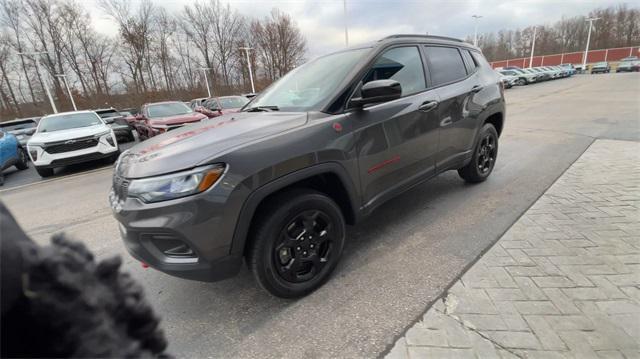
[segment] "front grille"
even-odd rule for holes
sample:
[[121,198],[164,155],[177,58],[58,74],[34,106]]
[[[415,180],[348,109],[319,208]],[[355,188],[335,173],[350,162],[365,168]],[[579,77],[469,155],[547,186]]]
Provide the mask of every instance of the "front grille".
[[92,136],[88,137],[80,138],[69,140],[46,144],[44,148],[45,151],[51,154],[63,153],[94,147],[98,145],[98,139]]
[[127,179],[124,178],[114,174],[113,179],[113,190],[115,195],[118,200],[123,200],[127,197],[128,191],[128,187],[130,183]]

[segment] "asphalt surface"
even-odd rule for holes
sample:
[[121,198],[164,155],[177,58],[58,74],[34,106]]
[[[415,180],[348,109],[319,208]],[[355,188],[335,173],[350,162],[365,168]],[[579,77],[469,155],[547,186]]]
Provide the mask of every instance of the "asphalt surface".
[[257,286],[245,268],[237,278],[215,283],[200,283],[173,278],[151,269],[145,270],[125,252],[107,202],[111,171],[110,167],[96,169],[88,173],[75,172],[70,175],[31,184],[27,181],[12,188],[7,175],[8,186],[0,190],[0,196],[30,235],[42,244],[53,233],[64,231],[88,245],[99,258],[119,254],[125,258],[124,267],[143,283],[150,300],[162,318],[172,354],[181,357],[373,357],[383,352],[480,254],[500,237],[518,218],[585,150],[597,138],[640,141],[640,73],[585,75],[507,90],[507,122],[501,139],[497,163],[490,180],[478,185],[466,185],[453,170],[388,202],[362,223],[349,229],[344,255],[331,280],[314,294],[296,301],[273,298]]

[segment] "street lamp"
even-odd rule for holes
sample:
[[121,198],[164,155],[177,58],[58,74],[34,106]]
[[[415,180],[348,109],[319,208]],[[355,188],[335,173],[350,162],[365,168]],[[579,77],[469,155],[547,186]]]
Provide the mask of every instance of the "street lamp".
[[203,71],[205,79],[206,87],[208,95],[208,97],[211,97],[210,87],[209,86],[207,74],[207,71],[212,70],[212,68],[207,68],[201,67],[203,68],[199,68],[199,70]]
[[55,77],[62,78],[63,81],[68,94],[75,112],[76,110],[77,112],[77,108],[71,92],[67,82],[67,78],[65,74],[56,74]]
[[349,45],[348,33],[347,18],[347,11],[346,0],[343,0],[343,7],[345,26],[345,44],[347,48]]
[[[46,79],[41,76],[39,59],[35,58],[31,60],[35,60],[36,70],[39,78],[42,79],[44,88],[47,96],[49,100],[51,106],[54,113],[58,113],[57,109],[54,102],[49,89]],[[37,56],[48,53],[46,52],[34,52],[28,53],[22,52],[18,52],[19,57],[20,56],[25,56],[31,58],[30,56]]]
[[251,63],[249,55],[249,51],[254,49],[248,47],[242,47],[238,49],[245,51],[247,59],[248,69],[250,78],[252,93],[255,93],[254,81],[253,79]]
[[534,31],[532,40],[532,44],[530,58],[529,68],[532,68],[532,62],[534,54],[535,47],[535,43],[537,31],[537,26],[534,26]]
[[601,18],[586,18],[588,19],[584,20],[589,22],[589,28],[587,42],[585,52],[583,58],[582,72],[586,70],[586,64],[588,55],[590,40],[591,33],[593,25],[593,22]]
[[478,24],[478,20],[484,16],[477,15],[473,15],[471,16],[475,19],[475,23],[474,40],[474,46],[477,46],[477,40]]

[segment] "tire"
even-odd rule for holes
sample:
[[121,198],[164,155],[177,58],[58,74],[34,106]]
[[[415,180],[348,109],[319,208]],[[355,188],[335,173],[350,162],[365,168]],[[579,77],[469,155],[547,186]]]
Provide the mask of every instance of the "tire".
[[23,148],[19,148],[18,151],[19,160],[18,161],[15,165],[18,170],[24,170],[28,169],[28,156],[26,152]]
[[518,79],[516,84],[519,86],[523,86],[528,84],[527,80],[523,78],[520,78]]
[[54,169],[52,168],[44,168],[35,166],[35,168],[37,172],[40,176],[44,178],[52,176],[54,173]]
[[458,173],[467,183],[477,183],[485,181],[491,173],[494,167],[498,152],[498,135],[495,128],[492,124],[486,123],[479,132],[477,143],[475,147],[471,161],[465,166],[459,169],[458,168]]
[[304,189],[294,189],[275,196],[257,214],[256,225],[252,231],[246,255],[247,263],[260,286],[275,296],[285,298],[295,298],[305,296],[323,285],[337,265],[343,249],[345,240],[345,223],[341,210],[333,200],[320,192]]

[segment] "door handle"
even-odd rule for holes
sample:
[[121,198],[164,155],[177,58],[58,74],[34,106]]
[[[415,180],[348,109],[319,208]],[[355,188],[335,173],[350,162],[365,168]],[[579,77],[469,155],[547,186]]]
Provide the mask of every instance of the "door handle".
[[482,86],[477,85],[472,87],[471,92],[476,93],[480,92],[483,88]]
[[425,113],[430,111],[434,109],[439,105],[438,101],[427,101],[418,107],[418,110]]

